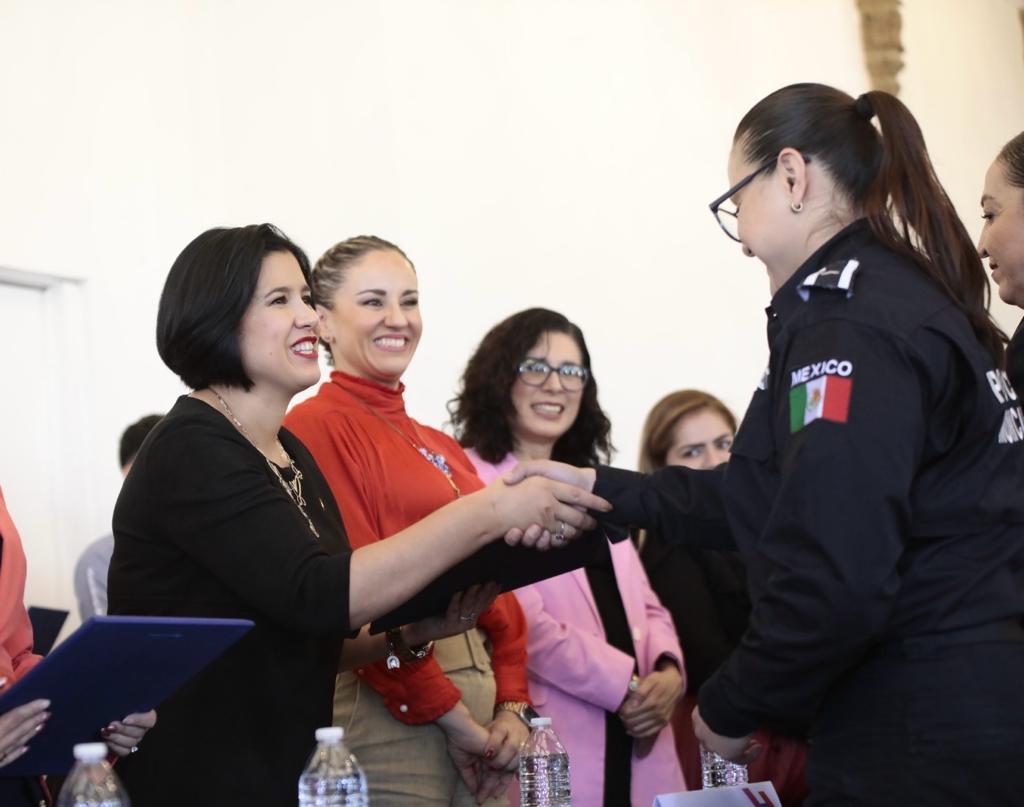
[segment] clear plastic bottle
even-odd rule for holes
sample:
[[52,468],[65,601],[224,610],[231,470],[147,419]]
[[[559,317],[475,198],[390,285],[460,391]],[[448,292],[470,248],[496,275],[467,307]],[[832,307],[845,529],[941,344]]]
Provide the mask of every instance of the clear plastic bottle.
[[298,804],[302,807],[366,807],[369,803],[365,776],[356,759],[348,750],[343,742],[344,730],[340,727],[319,728],[315,733],[317,744],[298,782]]
[[748,770],[746,765],[729,761],[717,754],[701,746],[702,789],[708,789],[734,786],[748,783]]
[[86,743],[74,745],[73,752],[76,763],[64,784],[57,802],[57,807],[130,807],[130,801],[122,784],[106,760],[108,749],[104,743]]
[[531,720],[531,734],[520,754],[519,765],[520,807],[571,807],[569,756],[551,726],[551,718],[539,717]]

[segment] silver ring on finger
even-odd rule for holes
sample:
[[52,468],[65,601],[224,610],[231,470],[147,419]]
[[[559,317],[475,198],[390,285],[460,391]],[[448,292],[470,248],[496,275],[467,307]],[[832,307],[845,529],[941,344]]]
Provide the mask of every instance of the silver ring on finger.
[[471,612],[465,615],[460,615],[460,620],[467,622],[472,622],[476,620],[479,615],[475,612]]
[[566,543],[565,531],[568,527],[564,521],[560,521],[560,529],[552,535],[551,541],[555,545],[560,546]]
[[130,754],[134,754],[138,752],[140,746],[134,745],[130,748]]

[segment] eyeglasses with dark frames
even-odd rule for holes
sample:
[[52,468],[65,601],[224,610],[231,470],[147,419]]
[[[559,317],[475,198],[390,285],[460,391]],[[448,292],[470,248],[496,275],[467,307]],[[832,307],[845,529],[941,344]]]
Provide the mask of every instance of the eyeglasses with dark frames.
[[[709,207],[717,222],[725,234],[735,241],[741,243],[738,233],[738,209],[730,209],[720,207],[727,201],[762,173],[770,169],[776,165],[776,159],[773,158],[754,171],[747,175],[723,194],[710,203]],[[811,157],[801,154],[802,158],[806,164],[811,164]]]
[[517,366],[517,374],[526,385],[538,387],[543,386],[552,372],[556,373],[562,389],[568,392],[578,392],[584,388],[589,378],[589,370],[579,365],[568,362],[557,367],[553,367],[543,360],[526,358]]
[[761,174],[775,165],[774,158],[746,176],[719,197],[710,203],[709,207],[717,222],[725,234],[731,239],[737,242],[741,241],[738,234],[738,209],[723,208],[722,205]]

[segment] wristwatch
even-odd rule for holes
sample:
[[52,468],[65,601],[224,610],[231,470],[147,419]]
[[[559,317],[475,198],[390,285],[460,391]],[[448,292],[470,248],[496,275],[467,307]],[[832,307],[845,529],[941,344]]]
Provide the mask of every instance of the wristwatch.
[[430,641],[418,647],[410,647],[405,641],[400,627],[387,630],[385,634],[386,665],[389,670],[400,668],[402,660],[410,663],[424,659],[430,652],[434,643]]
[[495,708],[495,713],[502,711],[507,711],[513,713],[529,727],[531,720],[540,716],[530,703],[519,701],[504,701],[497,704]]

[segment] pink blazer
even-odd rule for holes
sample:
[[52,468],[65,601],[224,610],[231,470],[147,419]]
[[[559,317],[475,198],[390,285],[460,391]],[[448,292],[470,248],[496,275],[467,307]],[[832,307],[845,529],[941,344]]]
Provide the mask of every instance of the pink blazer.
[[[538,712],[553,719],[553,726],[570,756],[573,803],[588,807],[602,804],[604,763],[605,711],[617,711],[626,693],[633,670],[633,659],[607,643],[597,607],[584,570],[580,569],[515,591],[528,622],[528,670],[530,695]],[[631,627],[639,675],[648,675],[659,657],[665,653],[675,659],[683,670],[682,653],[671,617],[652,590],[635,547],[629,540],[611,544],[612,560],[627,619]],[[650,807],[657,795],[686,790],[675,749],[671,726],[665,726],[647,757],[632,759],[632,807]],[[496,466],[483,462],[472,450],[468,452],[482,479],[488,483],[516,465],[511,455]],[[514,805],[518,803],[518,785],[509,792]]]

